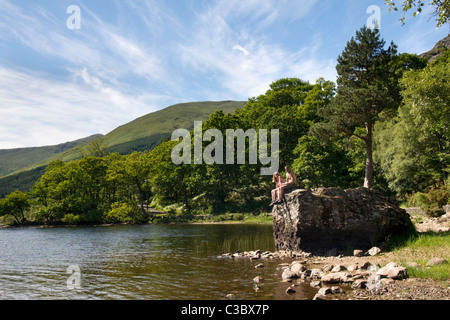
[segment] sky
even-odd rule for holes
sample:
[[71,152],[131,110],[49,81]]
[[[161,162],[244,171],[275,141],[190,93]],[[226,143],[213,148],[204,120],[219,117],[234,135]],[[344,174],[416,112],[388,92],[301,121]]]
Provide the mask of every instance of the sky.
[[402,27],[400,12],[389,11],[383,0],[93,0],[0,0],[0,149],[53,145],[100,133],[105,134],[122,125],[139,117],[177,103],[200,101],[245,100],[265,93],[272,82],[285,77],[295,77],[314,83],[319,77],[335,81],[337,59],[353,35],[363,26],[373,24],[373,19],[378,18],[381,35],[388,45],[392,40],[401,52],[420,54],[433,48],[437,41],[447,36],[450,29],[446,26],[437,29],[435,20],[430,17],[430,7],[415,18],[407,14],[406,24]]

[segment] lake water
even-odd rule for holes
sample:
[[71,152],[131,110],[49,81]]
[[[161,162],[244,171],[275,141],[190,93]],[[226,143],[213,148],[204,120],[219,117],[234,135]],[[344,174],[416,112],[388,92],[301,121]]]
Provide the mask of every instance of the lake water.
[[[305,283],[298,286],[296,295],[287,295],[285,291],[289,284],[281,282],[281,270],[277,267],[281,260],[220,259],[219,255],[227,252],[257,250],[274,251],[272,226],[268,225],[162,225],[62,228],[42,228],[0,229],[0,299],[21,300],[52,300],[57,299],[78,300],[225,300],[230,293],[240,300],[274,300],[311,299],[317,291]],[[263,283],[256,286],[252,279],[259,275],[265,279]],[[264,263],[264,268],[254,268],[258,263]]]

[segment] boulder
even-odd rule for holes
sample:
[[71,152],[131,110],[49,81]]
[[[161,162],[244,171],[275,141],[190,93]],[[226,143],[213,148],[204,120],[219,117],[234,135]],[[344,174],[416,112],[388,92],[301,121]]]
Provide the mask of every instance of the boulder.
[[448,261],[442,258],[433,257],[435,258],[431,258],[427,263],[426,266],[434,266],[448,263]]
[[412,224],[409,216],[406,211],[400,208],[394,200],[384,196],[379,192],[365,188],[344,190],[337,188],[320,188],[312,190],[298,189],[285,194],[285,202],[273,207],[274,225],[273,223],[275,244],[278,250],[302,251],[317,254],[325,254],[334,248],[343,249],[370,249],[373,243],[380,243],[389,235],[403,232]]
[[341,272],[337,272],[335,273],[330,273],[325,275],[321,277],[321,281],[325,283],[339,283],[346,282],[347,280],[347,273]]
[[290,269],[292,272],[300,276],[302,272],[304,272],[307,268],[303,265],[299,263],[295,263],[297,264],[293,264]]
[[282,276],[282,278],[283,280],[287,280],[297,278],[299,278],[299,275],[297,273],[293,272],[288,268],[287,268],[283,271]]
[[376,272],[376,276],[377,275],[381,276],[381,278],[388,278],[396,280],[401,279],[407,278],[407,269],[393,262],[391,262]]

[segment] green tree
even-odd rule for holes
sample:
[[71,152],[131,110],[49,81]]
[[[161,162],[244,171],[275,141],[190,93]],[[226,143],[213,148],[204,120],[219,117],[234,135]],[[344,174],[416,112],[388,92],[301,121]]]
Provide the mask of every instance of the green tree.
[[[342,133],[359,138],[364,142],[366,155],[364,187],[371,188],[373,183],[373,127],[380,114],[397,108],[401,97],[394,82],[396,75],[391,65],[396,56],[396,47],[393,43],[385,50],[385,41],[380,38],[379,30],[372,30],[364,26],[356,34],[347,44],[346,48],[338,58],[337,71],[338,75],[337,84],[337,94],[328,106],[322,110],[321,114],[325,121],[316,125],[313,130],[316,134],[324,136],[334,132]],[[360,132],[359,128],[364,128],[364,133]]]
[[143,216],[146,214],[145,207],[145,203],[149,202],[151,190],[150,182],[151,160],[148,152],[143,153],[135,152],[130,155],[124,156],[115,155],[110,157],[112,160],[108,167],[106,174],[108,187],[114,191],[112,195],[108,197],[114,204],[118,197],[122,201],[132,201],[134,197],[140,205]]
[[448,177],[448,168],[450,164],[450,88],[448,77],[450,50],[445,55],[422,70],[411,70],[406,72],[401,82],[403,89],[402,94],[404,103],[399,109],[397,117],[383,123],[378,123],[376,130],[376,160],[380,165],[391,189],[397,192],[398,196],[404,197],[406,193],[413,193],[425,190],[428,186],[434,186],[438,180],[442,184],[446,184]]
[[30,196],[28,193],[24,193],[19,191],[16,191],[7,196],[3,199],[0,199],[0,216],[10,215],[13,216],[17,225],[23,225],[26,221],[25,216],[25,212],[30,208],[31,204]]
[[302,180],[302,185],[307,188],[326,187],[336,187],[349,188],[351,185],[351,178],[349,169],[352,165],[352,160],[347,156],[347,151],[341,140],[337,139],[331,139],[325,142],[312,135],[306,135],[299,139],[295,152],[298,158],[294,160],[293,169]]
[[194,167],[194,165],[184,165],[186,164],[175,165],[172,161],[171,155],[173,148],[179,143],[175,141],[165,141],[152,150],[149,155],[150,166],[149,181],[153,196],[153,200],[155,203],[160,205],[168,201],[183,203],[186,208],[190,207],[189,200],[192,194],[194,186],[191,182],[191,171]]
[[[432,1],[428,4],[434,7],[433,15],[436,19],[437,23],[437,27],[444,26],[448,22],[450,15],[450,0],[430,0]],[[413,15],[414,17],[423,11],[425,4],[423,0],[403,0],[401,7],[403,12],[403,16],[400,20],[404,25],[406,19],[405,15],[408,11],[413,10]],[[399,8],[396,4],[397,0],[385,0],[385,2],[389,7],[389,11],[393,10],[397,12]]]
[[405,89],[402,92],[404,102],[412,116],[414,117],[416,125],[422,128],[422,131],[432,135],[435,139],[442,170],[442,178],[444,185],[446,182],[446,176],[447,166],[449,162],[450,150],[448,147],[450,134],[450,83],[449,79],[450,61],[450,50],[447,50],[446,54],[440,59],[423,70],[412,70],[406,73],[401,82]]
[[92,141],[85,147],[80,149],[80,155],[83,157],[89,157],[89,156],[102,158],[108,155],[108,150],[107,152],[108,147],[104,142],[104,137],[100,137]]
[[102,211],[101,207],[104,201],[102,192],[106,183],[106,166],[104,159],[95,157],[88,157],[66,163],[59,161],[50,164],[46,172],[36,184],[33,188],[32,192],[36,199],[36,203],[40,208],[36,214],[36,219],[43,223],[50,224],[61,221],[68,221],[80,223],[97,223],[101,221]]

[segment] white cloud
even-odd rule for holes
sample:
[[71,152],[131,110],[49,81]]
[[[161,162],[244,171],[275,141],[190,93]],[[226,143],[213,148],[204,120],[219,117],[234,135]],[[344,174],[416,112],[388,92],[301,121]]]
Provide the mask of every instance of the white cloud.
[[246,49],[239,45],[235,45],[231,48],[234,50],[242,52],[245,56],[249,55],[249,53]]
[[[287,49],[282,44],[274,42],[272,37],[267,36],[272,25],[283,20],[293,20],[300,19],[307,15],[317,1],[263,1],[242,1],[233,0],[224,2],[214,2],[214,5],[207,6],[204,12],[198,13],[197,22],[194,31],[195,37],[191,38],[189,42],[180,46],[180,55],[184,64],[207,76],[213,75],[210,80],[228,90],[231,95],[244,98],[255,96],[265,93],[271,82],[286,76],[297,77],[314,82],[320,77],[325,77],[330,80],[335,80],[335,61],[327,59],[322,60],[317,54],[321,36],[316,37],[314,44],[302,43],[303,48],[312,47],[312,49],[297,48],[299,50]],[[300,38],[294,40],[300,42]]]
[[123,124],[136,118],[144,113],[155,111],[155,105],[162,102],[165,97],[154,95],[127,96],[116,90],[103,84],[101,80],[89,74],[87,69],[80,70],[76,77],[82,79],[83,83],[68,82],[46,79],[45,75],[35,74],[28,70],[21,72],[2,67],[0,67],[0,108],[1,112],[0,125],[0,149],[7,148],[37,146],[44,140],[48,144],[55,144],[76,139],[96,133],[106,133]]
[[64,18],[55,17],[50,7],[28,6],[20,7],[12,1],[0,0],[0,46],[7,49],[9,43],[26,47],[31,52],[30,59],[37,57],[49,65],[18,67],[12,63],[0,64],[0,148],[60,143],[96,133],[105,133],[139,116],[174,103],[185,101],[243,99],[265,93],[271,82],[283,77],[297,77],[314,82],[320,75],[332,80],[335,62],[319,57],[320,35],[315,36],[315,45],[297,38],[287,47],[277,36],[280,29],[302,20],[310,13],[318,1],[266,0],[246,0],[208,1],[193,5],[193,15],[185,14],[164,2],[155,1],[111,2],[111,11],[117,13],[117,18],[100,18],[101,14],[87,5],[82,5],[82,30],[70,31],[66,28]]

